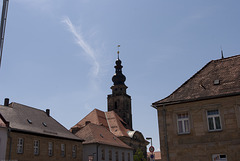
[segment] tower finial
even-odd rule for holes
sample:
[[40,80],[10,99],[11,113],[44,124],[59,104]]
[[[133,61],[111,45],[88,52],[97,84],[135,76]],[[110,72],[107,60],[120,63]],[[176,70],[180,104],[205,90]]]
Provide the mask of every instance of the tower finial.
[[119,58],[119,51],[120,45],[118,45],[118,50],[117,52],[118,56],[118,60]]

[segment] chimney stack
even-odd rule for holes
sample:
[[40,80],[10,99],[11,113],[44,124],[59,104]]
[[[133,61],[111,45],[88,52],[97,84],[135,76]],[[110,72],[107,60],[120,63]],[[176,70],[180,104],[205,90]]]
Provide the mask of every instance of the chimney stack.
[[50,109],[46,109],[46,112],[47,116],[50,116]]
[[4,102],[4,106],[9,106],[9,98],[5,98]]

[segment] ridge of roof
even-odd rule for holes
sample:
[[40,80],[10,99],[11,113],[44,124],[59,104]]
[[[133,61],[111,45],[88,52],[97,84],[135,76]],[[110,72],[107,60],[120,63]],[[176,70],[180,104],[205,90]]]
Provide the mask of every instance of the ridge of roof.
[[[232,61],[236,59],[240,59],[240,55],[236,55],[234,56],[213,60],[210,61],[198,71],[193,75],[186,81],[180,86],[169,95],[166,97],[160,100],[153,103],[152,102],[152,107],[157,108],[156,106],[167,103],[172,104],[176,103],[185,102],[183,101],[187,102],[187,100],[191,101],[192,100],[197,100],[195,99],[191,99],[177,100],[169,100],[172,96],[185,86],[187,84],[194,79],[203,71],[212,64],[220,64],[222,62]],[[220,94],[222,95],[214,95],[217,97],[221,97],[224,95]],[[236,93],[231,93],[234,94],[239,92],[234,92]],[[203,97],[203,98],[207,98],[207,97]],[[209,98],[213,98],[211,97],[209,97]]]
[[163,99],[160,100],[153,103],[152,102],[152,106],[156,106],[154,105],[157,104],[162,101],[164,101],[164,100],[169,98],[181,88],[191,80],[195,77],[197,76],[195,75],[197,75],[205,68],[211,63],[215,60],[212,60],[206,64],[199,70],[186,81],[182,84],[169,95]]

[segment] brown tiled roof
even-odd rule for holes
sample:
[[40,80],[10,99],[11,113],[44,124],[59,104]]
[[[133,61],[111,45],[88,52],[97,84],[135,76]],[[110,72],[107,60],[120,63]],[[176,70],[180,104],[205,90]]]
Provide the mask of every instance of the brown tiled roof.
[[234,95],[240,95],[240,55],[211,61],[207,64],[199,71],[188,80],[171,94],[167,97],[159,101],[153,103],[152,106],[155,107],[165,104],[173,104],[192,101],[206,99],[215,98]]
[[70,129],[78,128],[80,129],[85,126],[86,122],[90,122],[97,125],[102,125],[111,132],[118,137],[122,136],[126,136],[129,137],[127,133],[127,132],[131,130],[125,128],[121,122],[125,123],[124,122],[114,111],[104,112],[97,109],[95,109],[92,111],[85,117],[74,126]]
[[126,148],[131,149],[133,149],[124,143],[102,125],[97,125],[92,123],[88,123],[88,124],[76,133],[75,135],[79,137],[84,139],[85,141],[84,140],[83,144],[89,144],[96,143],[101,144],[108,145],[112,146]]
[[66,129],[66,128],[59,123],[53,118],[52,117],[47,115],[46,112],[35,108],[16,103],[12,103],[8,106],[0,106],[0,113],[9,124],[9,128],[10,127],[12,131],[16,131],[28,133],[32,133],[40,135],[45,135],[53,137],[57,137],[74,140],[82,141],[83,140],[77,137]]

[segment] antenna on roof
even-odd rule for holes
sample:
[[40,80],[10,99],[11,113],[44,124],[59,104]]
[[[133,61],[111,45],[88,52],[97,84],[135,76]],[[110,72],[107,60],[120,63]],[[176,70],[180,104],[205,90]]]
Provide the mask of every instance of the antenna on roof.
[[225,59],[224,58],[222,47],[221,48],[221,59]]

